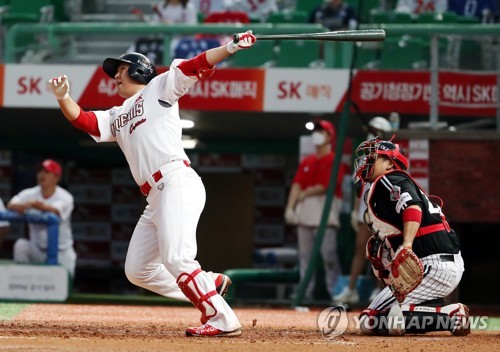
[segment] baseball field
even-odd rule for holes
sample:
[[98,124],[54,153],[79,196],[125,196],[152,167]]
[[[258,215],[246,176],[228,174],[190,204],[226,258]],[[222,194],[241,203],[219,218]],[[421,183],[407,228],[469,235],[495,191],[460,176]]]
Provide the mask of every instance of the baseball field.
[[[446,332],[398,337],[363,336],[351,325],[346,332],[331,339],[324,339],[318,329],[317,318],[322,309],[301,310],[268,308],[264,307],[236,307],[235,311],[244,327],[243,336],[236,338],[188,338],[183,335],[186,326],[199,325],[199,313],[192,307],[80,304],[36,304],[0,303],[0,351],[150,351],[286,351],[407,351],[411,352],[454,351],[500,351],[500,319],[489,315],[487,327],[474,329],[468,337],[455,337]],[[485,311],[476,310],[477,314],[488,315]],[[354,311],[348,314],[355,315],[359,313]],[[472,308],[471,314],[476,314]]]

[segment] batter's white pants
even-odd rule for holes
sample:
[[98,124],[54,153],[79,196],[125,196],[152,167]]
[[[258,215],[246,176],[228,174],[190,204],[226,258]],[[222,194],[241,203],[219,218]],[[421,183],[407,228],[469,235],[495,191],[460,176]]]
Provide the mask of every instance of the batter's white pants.
[[[460,252],[457,254],[453,255],[454,261],[443,261],[440,254],[436,254],[421,258],[424,266],[424,277],[420,285],[408,295],[402,304],[407,305],[413,304],[418,305],[430,300],[443,298],[451,294],[457,287],[462,277],[464,270],[464,263]],[[389,287],[385,287],[376,297],[369,306],[370,309],[381,311],[391,307],[396,304],[399,304],[393,295]]]
[[[201,266],[195,259],[197,253],[196,230],[200,215],[204,207],[206,198],[205,189],[200,177],[192,168],[186,167],[182,161],[175,161],[167,164],[160,169],[164,177],[156,183],[152,183],[152,188],[147,198],[148,203],[135,228],[129,244],[125,265],[125,272],[128,279],[134,284],[166,297],[189,301],[178,287],[176,280],[180,274],[185,273],[190,274]],[[223,298],[219,295],[211,296],[211,301],[217,310],[217,314],[209,320],[209,324],[223,331],[231,331],[240,327],[240,323],[232,310]],[[215,283],[204,271],[195,276],[200,289],[205,293],[215,290]]]
[[[334,288],[340,273],[340,263],[337,248],[337,229],[330,226],[326,228],[321,248],[321,253],[323,261],[325,273],[325,281],[330,297],[333,297]],[[307,266],[311,257],[311,252],[313,248],[318,227],[312,227],[302,226],[298,225],[298,245],[300,272],[301,278],[303,278],[307,269]],[[312,298],[315,282],[315,275],[313,275],[305,294],[305,298]]]
[[[28,240],[20,237],[14,244],[13,249],[13,258],[15,262],[20,263],[27,264],[31,263],[36,264],[44,263],[46,261],[47,257],[46,249],[42,249],[37,246]],[[76,253],[72,247],[67,249],[58,251],[58,263],[62,266],[67,269],[71,276],[74,277],[77,256]]]

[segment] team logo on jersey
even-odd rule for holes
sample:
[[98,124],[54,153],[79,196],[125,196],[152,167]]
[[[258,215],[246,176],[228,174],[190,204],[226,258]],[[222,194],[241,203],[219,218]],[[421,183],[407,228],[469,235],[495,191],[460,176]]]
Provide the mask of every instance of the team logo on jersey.
[[401,188],[397,186],[392,186],[391,190],[390,191],[390,197],[391,201],[396,201],[400,199],[401,195]]
[[144,100],[140,100],[132,106],[132,107],[127,113],[121,114],[114,119],[111,125],[111,130],[112,134],[116,137],[116,133],[120,131],[120,129],[126,126],[128,122],[144,114],[144,110],[143,106]]
[[144,118],[134,123],[130,126],[130,134],[134,133],[133,132],[137,127],[145,122],[146,122],[146,118]]

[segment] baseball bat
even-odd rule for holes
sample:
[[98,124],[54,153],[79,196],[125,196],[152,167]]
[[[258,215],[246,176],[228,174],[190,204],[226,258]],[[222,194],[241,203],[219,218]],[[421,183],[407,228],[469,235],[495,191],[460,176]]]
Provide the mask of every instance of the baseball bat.
[[[264,35],[254,35],[259,40],[310,40],[333,41],[383,41],[387,35],[383,29],[374,29],[372,30],[354,30],[336,31],[313,33],[290,34]],[[233,41],[237,43],[239,39],[236,33],[233,37]]]

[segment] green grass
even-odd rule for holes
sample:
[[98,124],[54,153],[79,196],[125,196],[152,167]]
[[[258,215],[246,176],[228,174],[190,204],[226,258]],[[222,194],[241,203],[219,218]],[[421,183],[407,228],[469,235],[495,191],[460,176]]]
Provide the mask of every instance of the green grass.
[[30,304],[20,303],[0,303],[0,320],[9,320],[13,318],[20,313],[23,309],[29,305]]
[[486,329],[488,331],[492,331],[496,330],[496,331],[500,330],[500,318],[496,318],[490,317],[488,319],[488,325]]

